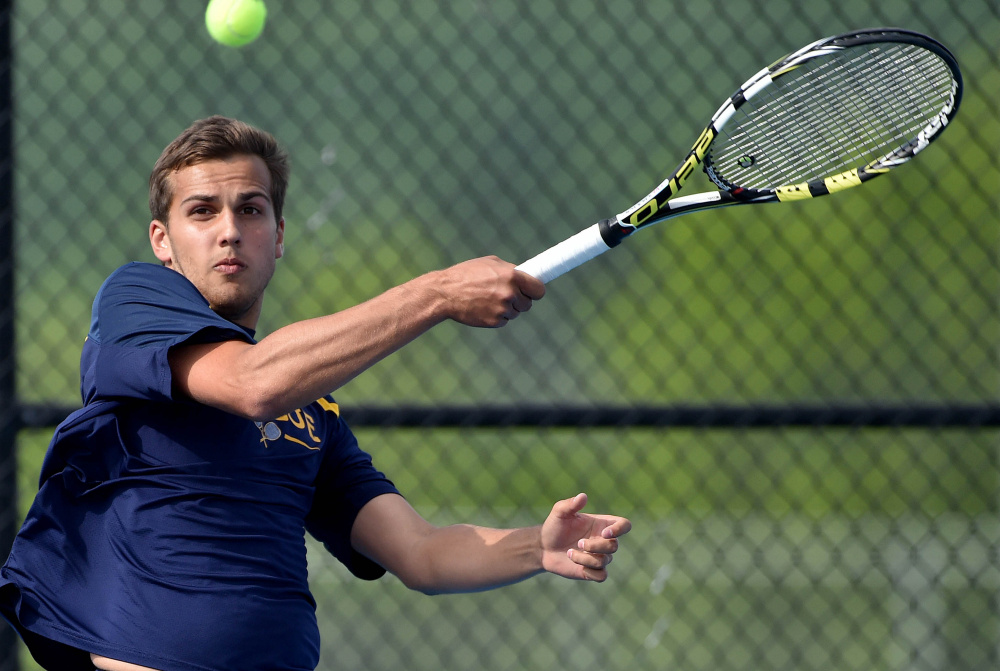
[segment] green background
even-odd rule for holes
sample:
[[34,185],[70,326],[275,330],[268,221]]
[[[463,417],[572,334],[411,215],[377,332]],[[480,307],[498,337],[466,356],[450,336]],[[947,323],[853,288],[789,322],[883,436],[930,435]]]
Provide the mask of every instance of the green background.
[[[108,1],[15,2],[18,395],[23,402],[79,403],[78,360],[94,294],[108,273],[129,260],[148,260],[146,184],[160,149],[194,119],[216,112],[242,118],[276,134],[293,156],[293,174],[286,211],[287,249],[265,306],[260,336],[292,321],[341,310],[423,272],[489,253],[517,263],[641,197],[673,168],[725,96],[761,66],[818,37],[860,27],[892,24],[932,34],[955,51],[966,78],[965,99],[955,124],[915,162],[860,189],[812,202],[692,215],[643,232],[610,253],[551,283],[546,298],[508,328],[484,332],[446,323],[336,392],[341,406],[462,403],[694,404],[995,403],[1000,390],[998,284],[1000,120],[998,116],[1000,9],[994,0],[851,2],[741,1],[721,3],[627,2],[272,2],[264,36],[241,50],[213,44],[203,26],[204,2],[138,3]],[[420,511],[437,523],[526,524],[541,521],[554,500],[586,490],[595,509],[629,515],[635,526],[604,585],[569,584],[546,576],[493,593],[432,598],[409,593],[393,578],[360,584],[320,551],[310,554],[327,668],[838,669],[980,669],[998,665],[997,568],[997,431],[984,429],[816,429],[359,429],[362,443]],[[50,430],[38,429],[20,435],[18,477],[23,507],[30,501]],[[685,188],[693,192],[709,185],[698,175]]]

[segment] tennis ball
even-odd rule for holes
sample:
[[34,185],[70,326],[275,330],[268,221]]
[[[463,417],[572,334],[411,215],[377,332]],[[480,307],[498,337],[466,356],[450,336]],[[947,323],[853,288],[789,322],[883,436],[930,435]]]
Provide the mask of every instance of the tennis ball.
[[262,32],[266,17],[266,6],[262,0],[211,0],[206,10],[205,20],[208,31],[215,40],[224,45],[238,47],[254,41]]

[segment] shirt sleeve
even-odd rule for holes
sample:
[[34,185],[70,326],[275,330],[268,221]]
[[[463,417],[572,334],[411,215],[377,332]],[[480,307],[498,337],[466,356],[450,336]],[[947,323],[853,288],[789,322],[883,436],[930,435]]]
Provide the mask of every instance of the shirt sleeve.
[[170,349],[179,344],[193,344],[237,339],[253,343],[253,333],[221,317],[211,310],[207,301],[190,281],[173,269],[146,263],[131,263],[114,272],[99,290],[94,302],[91,325],[81,360],[81,391],[85,403],[105,399],[173,400],[171,373],[167,356]]
[[357,552],[351,546],[350,535],[355,520],[362,507],[377,496],[388,493],[400,493],[391,481],[374,467],[371,456],[359,447],[356,437],[343,420],[338,418],[334,425],[330,443],[319,469],[315,485],[315,493],[311,509],[305,520],[306,529],[357,577],[367,580],[377,579],[387,572],[380,565]]

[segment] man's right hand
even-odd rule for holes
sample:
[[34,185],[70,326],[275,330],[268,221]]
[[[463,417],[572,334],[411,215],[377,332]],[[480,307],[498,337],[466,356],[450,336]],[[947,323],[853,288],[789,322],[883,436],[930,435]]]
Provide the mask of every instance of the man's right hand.
[[532,307],[533,301],[541,299],[545,293],[545,286],[540,280],[515,269],[515,266],[494,256],[489,256],[470,260],[431,274],[437,281],[436,289],[443,300],[445,313],[448,318],[469,326],[492,328],[501,327]]

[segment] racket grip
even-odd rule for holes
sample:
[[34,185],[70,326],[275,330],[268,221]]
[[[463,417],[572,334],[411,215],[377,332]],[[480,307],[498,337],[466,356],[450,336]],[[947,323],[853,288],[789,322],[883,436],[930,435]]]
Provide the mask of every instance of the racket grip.
[[516,270],[522,271],[546,283],[606,251],[612,248],[605,242],[601,232],[601,225],[598,223],[559,243],[517,266]]

